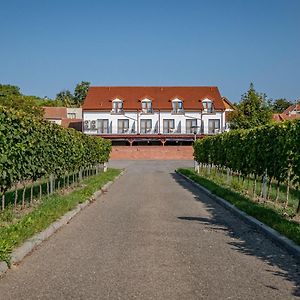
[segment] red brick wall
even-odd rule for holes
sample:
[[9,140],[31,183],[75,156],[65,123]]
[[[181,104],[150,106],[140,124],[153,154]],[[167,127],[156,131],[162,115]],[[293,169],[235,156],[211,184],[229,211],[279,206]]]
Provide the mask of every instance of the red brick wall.
[[130,160],[145,160],[149,159],[149,160],[153,159],[158,160],[188,160],[193,159],[193,146],[113,146],[112,148],[111,159],[113,160],[117,159]]

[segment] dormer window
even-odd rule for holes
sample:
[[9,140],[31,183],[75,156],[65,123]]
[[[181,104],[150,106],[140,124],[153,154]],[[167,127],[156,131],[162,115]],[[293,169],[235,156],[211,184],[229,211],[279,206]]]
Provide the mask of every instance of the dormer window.
[[112,103],[112,113],[123,113],[123,101],[120,99],[117,98],[113,100]]
[[203,112],[206,113],[212,113],[213,111],[213,102],[209,99],[204,99],[202,102],[203,108]]
[[182,100],[181,100],[177,98],[173,100],[172,101],[172,113],[181,114],[179,113],[184,113],[183,104]]
[[152,101],[149,99],[146,98],[141,101],[142,108],[142,112],[145,113],[152,113]]

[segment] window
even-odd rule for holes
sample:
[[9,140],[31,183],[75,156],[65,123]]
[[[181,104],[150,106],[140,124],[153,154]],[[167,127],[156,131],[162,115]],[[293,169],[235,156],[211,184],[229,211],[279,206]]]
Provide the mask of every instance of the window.
[[202,101],[203,108],[203,112],[210,113],[214,112],[213,111],[213,104],[211,100],[207,99],[206,99]]
[[123,101],[119,99],[116,99],[112,101],[112,113],[123,113]]
[[184,112],[183,107],[183,102],[179,99],[175,99],[173,100],[172,101],[172,112],[175,113],[182,113]]
[[118,119],[118,133],[127,133],[129,129],[129,120],[127,119]]
[[140,131],[142,133],[150,133],[152,129],[152,120],[150,119],[141,119],[141,124],[140,128],[141,126]]
[[208,132],[209,134],[218,133],[220,130],[220,120],[218,119],[209,119],[208,126]]
[[108,123],[109,125],[109,120],[107,119],[98,119],[97,121],[97,125],[98,133],[109,133],[109,128]]
[[163,122],[163,133],[170,133],[174,132],[174,119],[164,119]]
[[75,119],[76,117],[76,113],[67,113],[67,118],[71,119]]
[[197,126],[197,120],[195,119],[189,119],[187,120],[186,121],[186,133],[196,133],[194,132],[199,130],[198,129],[196,126]]
[[142,105],[142,112],[145,113],[152,113],[152,104],[151,100],[145,99],[141,101]]

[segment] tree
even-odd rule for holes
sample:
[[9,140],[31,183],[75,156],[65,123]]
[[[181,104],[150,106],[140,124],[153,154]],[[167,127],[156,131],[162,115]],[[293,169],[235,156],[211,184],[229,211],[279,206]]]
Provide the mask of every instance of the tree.
[[272,111],[268,100],[265,94],[259,93],[254,89],[253,83],[251,83],[249,89],[246,93],[242,95],[241,102],[237,105],[237,109],[229,114],[230,129],[237,129],[242,128],[246,129],[270,123],[272,118]]
[[19,96],[21,96],[20,89],[19,87],[11,85],[4,85],[0,84],[0,99],[2,100],[8,98]]
[[293,105],[293,103],[284,98],[282,98],[274,100],[272,104],[272,108],[275,113],[281,113],[286,110],[289,106]]
[[19,87],[11,85],[1,85],[0,83],[0,105],[10,108],[25,112],[32,115],[39,117],[41,117],[43,113],[42,109],[37,105],[36,100],[39,97],[30,96],[26,96],[21,93]]
[[76,85],[74,93],[74,104],[78,106],[82,105],[84,100],[86,97],[90,84],[90,82],[88,82],[82,81],[82,82]]
[[68,90],[64,90],[60,92],[56,95],[56,100],[61,101],[61,102],[63,105],[64,106],[69,107],[74,105],[74,97],[70,91]]

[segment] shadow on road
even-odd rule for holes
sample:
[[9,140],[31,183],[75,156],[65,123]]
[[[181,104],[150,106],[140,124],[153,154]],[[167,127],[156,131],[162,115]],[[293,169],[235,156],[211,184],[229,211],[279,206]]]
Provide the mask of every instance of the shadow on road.
[[[195,216],[179,216],[178,219],[191,222],[198,222],[213,231],[221,230],[233,240],[228,243],[233,251],[237,251],[246,255],[254,256],[265,262],[270,266],[275,266],[281,270],[276,272],[270,268],[266,270],[276,276],[280,276],[289,281],[292,282],[295,287],[293,294],[295,296],[300,296],[300,265],[289,253],[273,244],[273,242],[250,226],[245,224],[240,220],[207,196],[199,191],[199,190],[179,175],[175,173],[171,173],[174,180],[185,189],[191,192],[194,196],[195,200],[203,203],[212,216],[208,218]],[[278,289],[271,285],[265,286],[271,289]],[[241,221],[243,224],[241,227]]]

